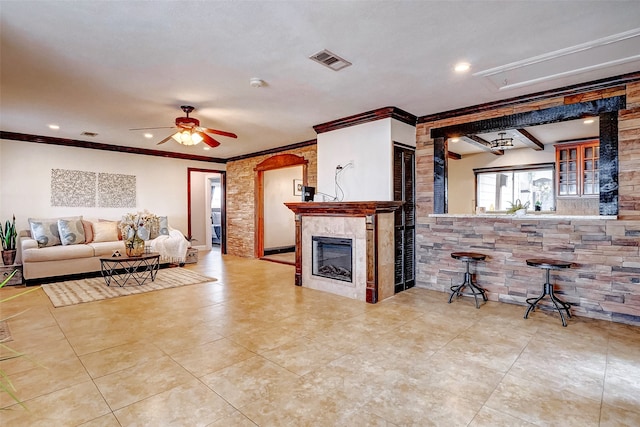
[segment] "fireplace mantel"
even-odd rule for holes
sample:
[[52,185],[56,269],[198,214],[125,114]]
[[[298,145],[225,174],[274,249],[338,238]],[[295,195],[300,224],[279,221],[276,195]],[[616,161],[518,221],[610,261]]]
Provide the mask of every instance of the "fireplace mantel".
[[[300,286],[307,286],[341,295],[365,300],[370,303],[375,303],[394,294],[394,264],[395,260],[394,237],[394,211],[401,207],[404,202],[398,201],[355,201],[351,202],[305,202],[285,203],[285,205],[295,213],[296,235],[296,262],[295,285]],[[312,276],[309,271],[311,252],[310,248],[311,230],[333,230],[342,226],[341,218],[353,225],[355,220],[358,225],[349,231],[356,239],[356,246],[362,255],[354,257],[356,270],[364,273],[360,279],[354,279],[356,288],[344,290],[337,285],[319,280]]]
[[399,201],[354,201],[352,202],[298,202],[286,203],[284,204],[296,214],[311,215],[331,215],[354,216],[362,216],[373,215],[377,213],[392,212],[402,206],[403,202]]

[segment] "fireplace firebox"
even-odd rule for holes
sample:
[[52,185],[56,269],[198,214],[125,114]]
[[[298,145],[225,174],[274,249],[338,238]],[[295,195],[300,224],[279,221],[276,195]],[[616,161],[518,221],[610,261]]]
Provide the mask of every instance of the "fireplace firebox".
[[312,236],[312,275],[348,282],[352,282],[352,239],[315,236]]

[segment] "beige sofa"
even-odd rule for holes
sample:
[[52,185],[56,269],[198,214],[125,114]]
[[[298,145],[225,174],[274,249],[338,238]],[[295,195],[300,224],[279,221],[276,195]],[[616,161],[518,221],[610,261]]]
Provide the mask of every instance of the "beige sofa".
[[[125,256],[125,245],[116,231],[93,233],[94,227],[104,231],[106,221],[82,220],[87,235],[86,242],[78,244],[57,244],[50,246],[44,246],[32,237],[32,230],[23,230],[19,232],[18,255],[18,262],[22,263],[24,279],[28,281],[43,278],[94,272],[99,272],[101,267],[100,258],[112,256],[115,250]],[[150,247],[151,252],[157,252],[161,254],[160,263],[184,263],[189,243],[180,231],[173,229],[169,227],[167,233],[146,241],[145,245]]]

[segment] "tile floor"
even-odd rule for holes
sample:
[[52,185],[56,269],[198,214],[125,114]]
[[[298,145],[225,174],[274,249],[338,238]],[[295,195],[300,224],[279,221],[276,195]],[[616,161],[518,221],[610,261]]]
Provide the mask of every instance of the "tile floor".
[[[294,266],[201,252],[200,261],[186,267],[220,279],[214,282],[54,309],[42,290],[2,304],[2,317],[29,308],[9,322],[14,339],[10,346],[31,356],[0,362],[29,410],[13,404],[5,392],[0,395],[0,425],[7,426],[503,426],[640,426],[640,328],[575,317],[563,329],[557,316],[538,311],[523,320],[524,307],[490,302],[477,310],[467,297],[447,305],[448,294],[414,288],[374,306],[293,285]],[[18,288],[0,289],[0,298],[12,295]]]

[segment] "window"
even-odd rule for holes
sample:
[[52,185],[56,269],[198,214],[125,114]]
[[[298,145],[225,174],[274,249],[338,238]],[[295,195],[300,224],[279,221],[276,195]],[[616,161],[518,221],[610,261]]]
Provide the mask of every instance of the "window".
[[484,208],[489,212],[508,210],[517,199],[523,204],[529,203],[529,210],[555,211],[555,179],[554,175],[555,169],[553,163],[541,164],[500,168],[492,168],[474,169],[476,180],[476,205]]
[[576,197],[585,196],[594,196],[599,194],[599,141],[595,140],[584,143],[576,144],[564,144],[556,146],[556,161],[558,172],[558,196],[572,196]]

